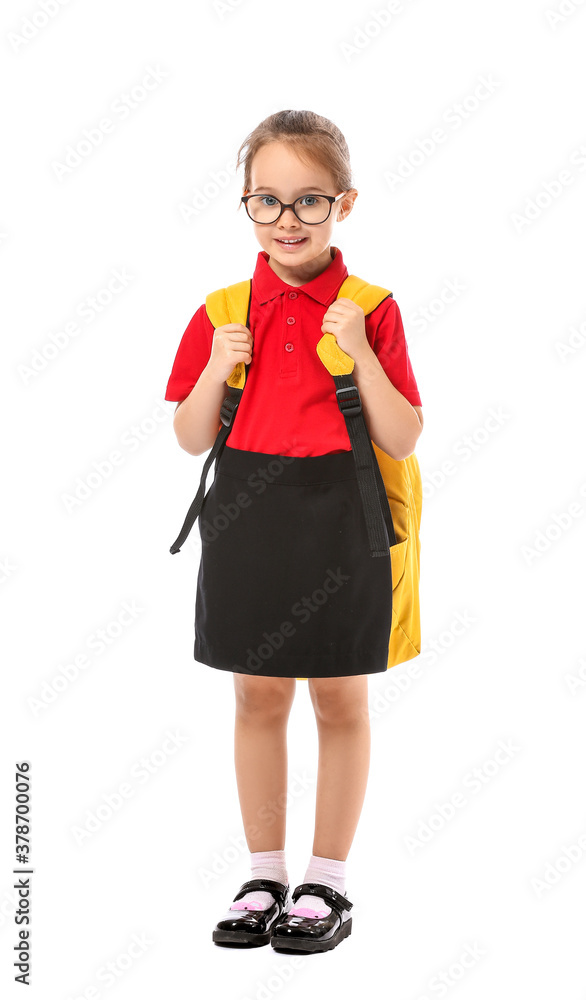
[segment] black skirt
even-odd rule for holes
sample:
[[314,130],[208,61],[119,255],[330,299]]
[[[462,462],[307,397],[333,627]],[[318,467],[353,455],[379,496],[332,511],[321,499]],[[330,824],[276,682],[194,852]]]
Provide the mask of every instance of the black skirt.
[[194,660],[222,670],[255,675],[299,678],[344,676],[384,672],[387,668],[391,618],[392,584],[390,554],[372,558],[352,451],[315,456],[295,457],[233,449],[226,444],[215,464],[215,478],[205,498],[198,522],[202,546],[196,593]]

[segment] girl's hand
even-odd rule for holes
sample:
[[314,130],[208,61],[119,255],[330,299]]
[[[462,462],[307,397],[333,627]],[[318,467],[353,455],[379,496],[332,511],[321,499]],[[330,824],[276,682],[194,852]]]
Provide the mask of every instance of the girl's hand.
[[329,307],[325,314],[321,329],[323,333],[330,333],[334,335],[339,346],[342,350],[355,360],[370,347],[366,336],[364,311],[356,302],[344,297],[338,297]]
[[229,377],[237,363],[242,362],[249,364],[252,358],[253,338],[249,329],[241,324],[231,323],[216,328],[214,332],[210,357],[207,367],[219,381],[226,381]]

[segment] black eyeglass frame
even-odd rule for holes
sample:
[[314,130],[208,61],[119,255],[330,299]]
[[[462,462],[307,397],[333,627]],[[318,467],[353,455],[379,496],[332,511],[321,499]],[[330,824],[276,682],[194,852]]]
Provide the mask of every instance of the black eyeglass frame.
[[[257,225],[273,225],[278,221],[285,210],[289,207],[303,225],[322,225],[330,217],[332,205],[349,192],[344,191],[337,196],[329,196],[321,194],[312,193],[308,193],[296,199],[293,203],[285,204],[280,199],[273,195],[268,194],[258,194],[242,196],[241,201],[245,206],[248,217]],[[325,198],[329,203],[329,210],[325,219],[318,223],[314,223],[306,222],[300,218],[295,209],[296,202],[308,197]],[[250,198],[259,198],[262,197],[272,197],[282,206],[278,216],[272,222],[259,222],[252,218],[248,210],[248,202]]]

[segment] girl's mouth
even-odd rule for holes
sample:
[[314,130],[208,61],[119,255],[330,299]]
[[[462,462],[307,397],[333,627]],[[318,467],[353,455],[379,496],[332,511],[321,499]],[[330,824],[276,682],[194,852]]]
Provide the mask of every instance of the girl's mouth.
[[275,239],[275,242],[279,243],[279,246],[288,251],[291,252],[304,245],[308,238],[306,237],[290,241],[286,241],[281,239]]

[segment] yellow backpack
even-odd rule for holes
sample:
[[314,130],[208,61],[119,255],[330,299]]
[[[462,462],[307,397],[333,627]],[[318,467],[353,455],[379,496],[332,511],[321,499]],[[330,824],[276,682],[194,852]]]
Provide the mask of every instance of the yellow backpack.
[[[379,546],[381,537],[390,551],[392,575],[392,618],[387,669],[419,655],[421,647],[419,587],[420,573],[420,530],[422,503],[422,482],[418,461],[414,453],[403,460],[395,460],[375,445],[366,432],[366,439],[376,459],[372,464],[375,477],[368,484],[368,498],[372,501],[376,489],[387,531],[381,536],[380,511],[376,520],[370,512],[367,516],[372,555],[383,554],[375,551],[375,535]],[[359,394],[351,375],[355,362],[338,346],[335,336],[326,332],[316,346],[318,356],[335,380],[338,404],[344,416],[354,451],[356,444],[364,448],[366,425],[362,414]],[[207,471],[230,429],[230,424],[246,382],[246,364],[239,362],[226,381],[231,395],[224,400],[221,412],[223,426],[205,464],[199,493],[191,506],[180,534],[170,550],[173,554],[179,550],[201,508]],[[251,283],[249,279],[215,291],[206,296],[206,312],[214,328],[230,323],[249,324]],[[367,316],[392,292],[380,286],[371,285],[354,275],[348,275],[339,290],[338,297],[346,297],[359,304]],[[356,437],[356,428],[360,428],[361,438]],[[353,420],[358,415],[360,422]]]

